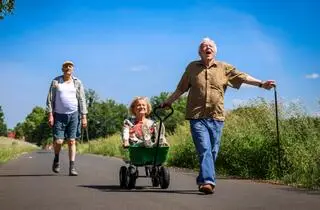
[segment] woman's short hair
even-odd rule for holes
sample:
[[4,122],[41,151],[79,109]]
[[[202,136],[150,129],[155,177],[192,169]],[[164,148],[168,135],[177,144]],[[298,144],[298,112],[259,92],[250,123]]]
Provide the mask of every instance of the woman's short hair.
[[146,116],[149,116],[152,110],[152,106],[147,97],[137,96],[139,97],[135,97],[131,103],[129,109],[130,114],[135,115],[133,116],[137,115],[134,113],[134,109],[136,105],[137,101],[142,100],[144,100],[146,102],[147,106],[147,111]]

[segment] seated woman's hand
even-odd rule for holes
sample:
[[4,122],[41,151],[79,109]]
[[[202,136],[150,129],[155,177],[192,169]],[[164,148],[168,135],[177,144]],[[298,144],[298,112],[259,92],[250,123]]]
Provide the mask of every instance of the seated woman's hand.
[[124,148],[128,148],[130,145],[128,140],[127,140],[123,142],[123,146]]
[[162,142],[161,146],[169,147],[171,145],[167,142],[166,141]]

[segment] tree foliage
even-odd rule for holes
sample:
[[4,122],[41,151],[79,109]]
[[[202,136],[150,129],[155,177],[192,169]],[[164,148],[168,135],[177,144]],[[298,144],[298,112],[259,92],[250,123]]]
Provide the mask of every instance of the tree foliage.
[[20,123],[21,122],[17,123],[17,124],[14,129],[14,131],[16,134],[16,138],[19,139],[23,139],[24,137],[24,123]]
[[114,100],[109,100],[98,102],[99,101],[93,102],[89,108],[88,119],[88,125],[89,135],[91,139],[94,138],[104,137],[109,136],[121,131],[122,127],[123,121],[127,116],[128,111],[125,105],[121,104],[117,104]]
[[34,143],[41,146],[41,142],[47,139],[51,136],[51,130],[48,125],[47,122],[47,115],[45,109],[37,106],[37,107],[33,108],[32,112],[28,115],[23,123],[18,123],[16,127],[15,126],[16,135],[20,137],[23,135],[26,141]]
[[93,103],[95,103],[99,101],[99,97],[97,93],[92,89],[87,89],[85,90],[86,102],[89,107],[91,107]]
[[4,118],[4,114],[2,110],[2,108],[0,105],[0,136],[6,136],[7,134],[7,125],[5,123]]
[[15,7],[15,0],[0,0],[0,20],[3,19],[4,19],[4,17],[10,14],[12,14]]

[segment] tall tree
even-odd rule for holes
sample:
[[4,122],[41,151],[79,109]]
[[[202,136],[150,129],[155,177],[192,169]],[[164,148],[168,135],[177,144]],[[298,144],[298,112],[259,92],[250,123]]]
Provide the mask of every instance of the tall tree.
[[3,20],[6,15],[12,14],[15,6],[15,0],[0,0],[0,21],[2,18]]
[[21,122],[17,123],[14,129],[15,134],[16,132],[16,137],[17,139],[21,139],[24,138],[24,133],[23,126],[24,128],[24,123],[19,123]]
[[5,123],[4,118],[4,114],[2,110],[2,108],[0,105],[0,136],[6,136],[7,134],[7,125]]
[[93,103],[98,102],[99,98],[98,94],[92,89],[86,89],[85,91],[86,101],[88,106],[91,107]]
[[89,107],[88,119],[88,123],[89,137],[92,139],[96,138],[110,136],[122,130],[123,120],[127,117],[128,111],[125,105],[121,104],[117,104],[114,100],[110,100],[110,99],[103,102],[98,102],[92,103],[92,107]]
[[50,129],[47,123],[47,117],[45,109],[41,107],[36,106],[32,111],[26,118],[24,123],[23,124],[23,132],[25,136],[25,140],[29,142],[36,143],[41,146],[41,142],[49,138],[51,134]]

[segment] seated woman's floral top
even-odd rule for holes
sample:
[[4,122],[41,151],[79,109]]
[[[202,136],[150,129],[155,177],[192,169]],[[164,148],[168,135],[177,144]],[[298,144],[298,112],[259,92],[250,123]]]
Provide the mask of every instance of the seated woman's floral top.
[[[135,118],[131,118],[124,120],[123,126],[122,141],[129,140],[130,145],[135,144],[140,144],[141,146],[150,147],[156,145],[158,136],[159,125],[154,121],[150,119],[145,119],[147,120],[143,123],[142,121],[136,121]],[[168,145],[165,137],[165,129],[164,125],[162,125],[159,144],[160,146],[164,145]]]

